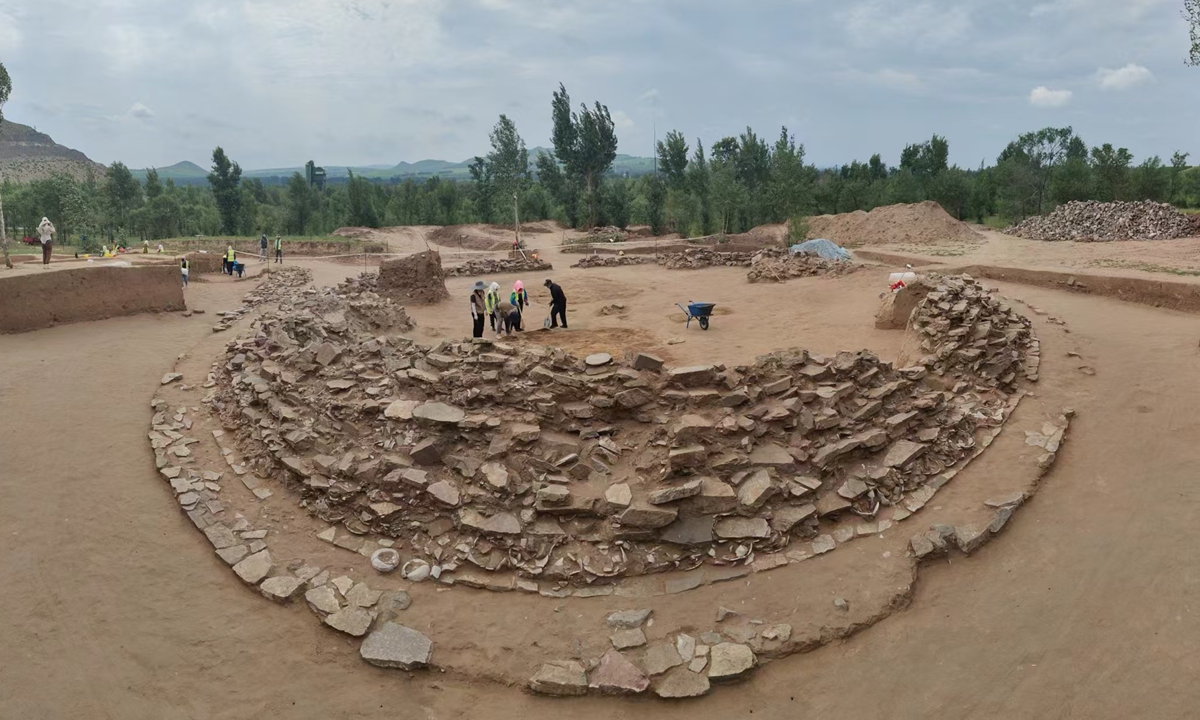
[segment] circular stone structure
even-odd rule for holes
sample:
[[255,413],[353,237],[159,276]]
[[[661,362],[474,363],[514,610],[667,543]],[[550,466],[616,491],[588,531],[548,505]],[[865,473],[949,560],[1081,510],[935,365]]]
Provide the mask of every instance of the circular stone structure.
[[[471,339],[423,347],[398,334],[412,326],[402,308],[376,293],[369,275],[317,292],[302,275],[280,273],[252,293],[238,319],[257,306],[253,330],[230,344],[205,383],[219,455],[259,501],[281,489],[317,520],[312,536],[359,558],[364,572],[379,548],[394,548],[408,580],[563,598],[666,596],[803,562],[861,537],[894,535],[994,439],[1021,396],[1020,384],[1037,380],[1040,348],[1027,320],[967,275],[925,280],[908,325],[915,354],[903,368],[863,351],[824,356],[797,349],[765,354],[752,365],[667,367],[651,356],[577,358],[554,347]],[[358,637],[378,632],[363,657],[388,667],[420,667],[438,662],[423,636],[396,621],[409,595],[295,560],[283,569],[263,540],[268,532],[227,513],[220,499],[220,473],[192,466],[189,411],[158,399],[150,438],[160,469],[191,519],[240,578],[281,603],[300,596],[330,628]],[[612,646],[602,659],[581,664],[562,656],[528,669],[533,689],[554,694],[643,691],[652,685],[666,698],[708,692],[708,681],[743,677],[763,658],[813,646],[784,623],[729,624],[714,632],[646,645],[647,611],[608,616]],[[1024,495],[987,501],[996,518],[982,526],[936,526],[902,541],[916,559],[957,547],[968,553],[1001,529]],[[1066,419],[1029,439],[1052,461],[1066,429]]]

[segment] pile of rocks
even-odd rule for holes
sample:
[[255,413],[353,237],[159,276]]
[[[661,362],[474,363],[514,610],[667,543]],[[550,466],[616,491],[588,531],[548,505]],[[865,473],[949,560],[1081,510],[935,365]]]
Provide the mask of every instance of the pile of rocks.
[[757,253],[741,252],[723,252],[705,248],[698,248],[678,253],[665,254],[660,256],[660,264],[669,269],[697,269],[716,266],[743,267],[749,267]]
[[855,271],[861,267],[850,262],[827,260],[810,254],[793,254],[782,248],[766,248],[754,255],[750,264],[750,270],[746,276],[750,283],[767,282],[783,282],[790,278],[824,276],[841,276]]
[[326,540],[368,553],[367,532],[394,539],[397,547],[459,584],[496,589],[538,589],[538,580],[563,588],[608,583],[625,576],[712,565],[759,565],[797,540],[810,541],[799,554],[824,552],[855,536],[855,527],[833,529],[839,516],[862,518],[869,535],[919,509],[975,452],[977,433],[1003,423],[1018,376],[1036,377],[1036,347],[1028,323],[965,276],[940,280],[913,315],[928,358],[900,370],[864,351],[825,357],[798,350],[773,353],[748,366],[707,365],[669,369],[649,354],[622,361],[603,353],[581,359],[554,348],[474,340],[424,347],[402,337],[382,335],[342,293],[370,293],[363,277],[323,294],[310,289],[263,316],[257,334],[230,345],[212,402],[262,475],[277,474],[299,493],[307,510],[333,525]]
[[227,330],[254,308],[267,303],[278,302],[285,297],[291,297],[296,290],[311,285],[313,276],[311,269],[294,266],[287,266],[275,270],[264,272],[264,279],[250,292],[245,296],[241,307],[236,310],[215,313],[220,319],[213,327],[213,332],[221,332]]
[[1005,233],[1028,239],[1044,241],[1076,241],[1083,242],[1168,239],[1193,236],[1200,233],[1192,219],[1169,204],[1148,201],[1103,203],[1094,201],[1073,201],[1060,206],[1048,215],[1032,217],[1007,229]]
[[530,257],[520,258],[494,258],[471,260],[459,265],[447,268],[445,272],[448,277],[482,277],[499,274],[549,270],[553,269],[552,264],[544,260]]
[[657,261],[654,256],[646,255],[612,255],[592,254],[584,257],[570,267],[579,268],[612,267],[647,264],[653,264]]

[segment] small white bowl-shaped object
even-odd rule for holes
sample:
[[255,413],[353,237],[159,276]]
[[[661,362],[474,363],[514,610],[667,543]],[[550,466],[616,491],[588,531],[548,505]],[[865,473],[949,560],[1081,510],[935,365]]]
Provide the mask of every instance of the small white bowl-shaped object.
[[380,572],[388,573],[394,571],[400,564],[400,555],[394,548],[380,548],[371,555],[371,564],[373,568]]
[[419,582],[428,578],[431,572],[431,567],[427,561],[419,559],[414,559],[405,563],[401,570],[403,578],[415,582]]

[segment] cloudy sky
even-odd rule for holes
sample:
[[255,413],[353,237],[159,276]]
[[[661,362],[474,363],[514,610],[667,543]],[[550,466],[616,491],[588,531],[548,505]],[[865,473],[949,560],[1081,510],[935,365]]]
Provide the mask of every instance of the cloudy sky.
[[952,162],[969,167],[991,161],[1018,132],[1070,124],[1091,144],[1110,142],[1128,147],[1138,158],[1183,149],[1200,162],[1200,68],[1185,67],[1189,38],[1176,0],[589,0],[0,0],[0,58],[13,77],[14,93],[4,112],[9,119],[34,126],[99,161],[164,166],[187,158],[204,166],[217,143],[246,168],[296,166],[311,158],[326,166],[385,164],[429,158],[461,160],[486,150],[488,132],[501,112],[513,118],[529,146],[549,145],[551,92],[563,81],[575,103],[600,100],[612,111],[623,154],[649,155],[654,134],[674,128],[707,144],[750,127],[774,139],[784,124],[807,146],[810,159],[823,167],[878,153],[895,165],[903,145],[938,133],[949,137]]

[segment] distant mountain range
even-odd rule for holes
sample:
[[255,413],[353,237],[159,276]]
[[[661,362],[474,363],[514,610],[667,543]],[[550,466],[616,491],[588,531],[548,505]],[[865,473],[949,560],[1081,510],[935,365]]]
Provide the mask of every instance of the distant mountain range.
[[6,120],[0,124],[0,180],[6,179],[21,182],[27,182],[49,178],[53,175],[63,173],[81,180],[86,179],[90,172],[95,178],[102,178],[106,173],[106,167],[90,160],[84,153],[58,144],[49,136],[29,126]]
[[[461,180],[470,179],[469,166],[474,158],[462,162],[428,159],[412,163],[403,161],[395,165],[344,166],[324,164],[328,179],[335,181],[347,179],[350,170],[356,175],[378,181],[397,180],[420,180],[436,177],[447,179]],[[207,182],[208,170],[190,161],[183,161],[173,165],[156,168],[161,180],[173,179],[177,184],[198,184]],[[654,159],[617,154],[610,174],[622,176],[638,176],[653,172]],[[243,169],[243,178],[260,178],[265,181],[285,181],[295,173],[304,173],[303,165],[287,168]],[[537,153],[545,148],[535,148],[529,151],[531,170],[536,162]],[[133,170],[136,176],[144,178],[146,170]]]

